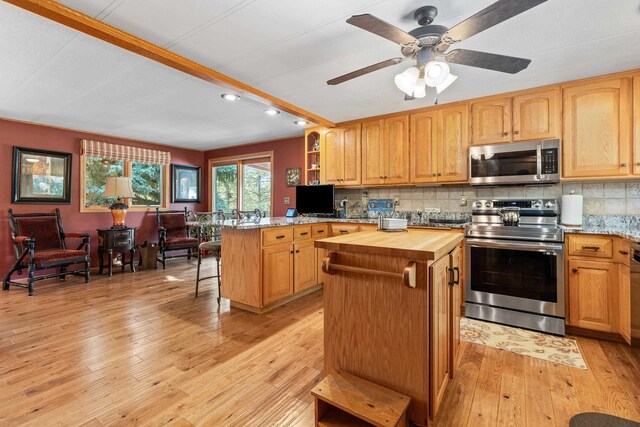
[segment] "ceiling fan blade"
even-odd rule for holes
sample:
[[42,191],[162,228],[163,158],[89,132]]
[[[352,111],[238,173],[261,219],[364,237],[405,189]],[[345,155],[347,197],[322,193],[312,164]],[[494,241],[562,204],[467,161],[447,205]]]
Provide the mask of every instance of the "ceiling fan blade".
[[360,69],[343,75],[327,81],[327,85],[336,85],[361,76],[402,62],[404,58],[397,57],[380,62]]
[[439,45],[450,45],[454,43],[468,38],[526,11],[547,1],[548,0],[499,0],[491,5],[458,24],[448,30],[441,38]]
[[507,73],[514,74],[519,72],[527,68],[532,60],[521,58],[465,49],[456,49],[445,55],[446,61],[451,63],[481,68]]
[[404,31],[370,14],[364,14],[360,15],[355,15],[345,21],[350,24],[380,36],[401,45],[410,45],[419,43],[417,39]]

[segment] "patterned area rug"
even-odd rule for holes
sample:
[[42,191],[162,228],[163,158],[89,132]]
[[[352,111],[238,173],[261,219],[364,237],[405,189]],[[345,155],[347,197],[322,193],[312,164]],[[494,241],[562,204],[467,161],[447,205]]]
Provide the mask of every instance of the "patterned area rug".
[[465,318],[461,322],[461,336],[462,340],[545,360],[555,363],[582,369],[588,369],[575,340],[517,328]]

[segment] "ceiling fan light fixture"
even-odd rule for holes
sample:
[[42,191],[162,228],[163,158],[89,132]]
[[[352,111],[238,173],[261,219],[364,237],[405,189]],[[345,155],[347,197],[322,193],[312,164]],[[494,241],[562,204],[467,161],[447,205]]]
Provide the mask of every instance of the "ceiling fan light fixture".
[[279,111],[275,109],[266,109],[268,110],[264,110],[264,113],[270,116],[274,116],[280,114],[280,111]]
[[308,124],[309,123],[305,120],[299,119],[301,120],[297,120],[296,119],[295,124],[300,126],[304,126]]
[[450,67],[445,62],[437,61],[429,61],[425,66],[425,81],[427,86],[432,87],[436,87],[444,82],[450,74]]
[[426,91],[425,80],[422,78],[418,78],[418,79],[415,84],[413,92],[413,97],[416,98],[424,98],[426,95]]
[[395,84],[401,91],[410,96],[414,90],[417,81],[420,74],[420,70],[416,67],[410,67],[410,68],[401,73],[396,75],[394,79]]
[[451,74],[449,74],[445,80],[445,81],[438,85],[436,87],[437,94],[439,94],[452,84],[458,77],[458,76]]
[[228,101],[235,101],[239,99],[240,97],[237,95],[231,93],[227,93],[221,95],[222,98]]

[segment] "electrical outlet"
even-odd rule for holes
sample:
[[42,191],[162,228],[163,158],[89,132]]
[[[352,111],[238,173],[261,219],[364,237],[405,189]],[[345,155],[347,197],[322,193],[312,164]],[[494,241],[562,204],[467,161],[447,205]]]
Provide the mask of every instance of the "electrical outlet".
[[400,201],[400,196],[398,195],[396,195],[393,197],[395,206],[398,206]]
[[290,205],[290,197],[284,197],[284,205]]
[[465,196],[461,196],[460,199],[460,206],[467,206],[468,204],[467,197]]

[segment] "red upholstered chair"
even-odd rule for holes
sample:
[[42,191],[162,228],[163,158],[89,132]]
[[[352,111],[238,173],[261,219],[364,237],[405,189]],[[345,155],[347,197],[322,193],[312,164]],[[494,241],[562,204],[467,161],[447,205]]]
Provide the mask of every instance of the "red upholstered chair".
[[[160,257],[156,260],[162,263],[163,269],[166,268],[166,260],[172,258],[183,257],[185,256],[190,259],[194,250],[198,251],[199,237],[190,235],[197,232],[197,227],[188,227],[187,222],[188,212],[186,208],[183,210],[171,210],[161,211],[156,207],[158,232],[159,238],[159,253]],[[186,249],[186,253],[167,257],[166,252],[180,251]]]
[[[28,287],[29,296],[34,295],[34,281],[57,277],[65,278],[68,274],[79,275],[84,275],[86,284],[90,282],[90,248],[89,235],[85,233],[65,233],[63,229],[59,209],[56,209],[54,213],[38,213],[16,214],[9,208],[9,222],[11,230],[15,255],[17,261],[3,280],[3,290],[7,291],[11,285],[22,287]],[[22,274],[23,269],[28,271],[28,278],[27,285],[11,280],[12,273]],[[66,238],[73,238],[82,239],[82,243],[75,249],[66,249]],[[59,272],[35,277],[35,271],[58,268]],[[84,267],[69,271],[68,267],[77,264],[84,264]]]

